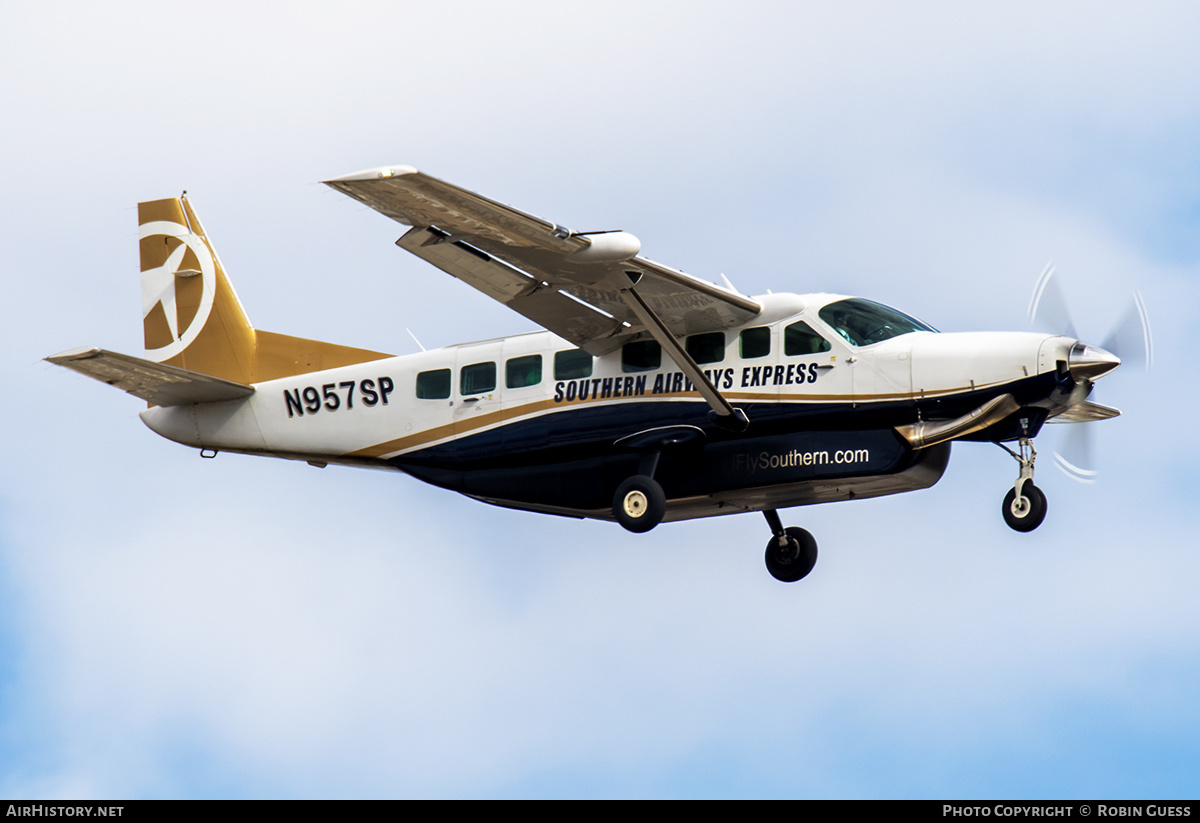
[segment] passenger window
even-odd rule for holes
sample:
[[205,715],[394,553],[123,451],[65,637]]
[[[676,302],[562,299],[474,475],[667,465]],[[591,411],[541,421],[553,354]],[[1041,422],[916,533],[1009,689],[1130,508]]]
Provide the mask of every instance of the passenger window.
[[784,341],[785,355],[792,356],[815,354],[831,350],[831,343],[816,333],[807,323],[797,322],[786,327],[784,331]]
[[770,354],[770,327],[757,327],[743,330],[740,335],[740,356],[744,359],[752,359],[766,356]]
[[451,391],[451,369],[441,369],[418,373],[416,381],[416,395],[418,399],[445,399],[450,397]]
[[626,373],[640,372],[658,369],[661,364],[661,346],[657,341],[647,340],[625,344],[622,349],[622,370]]
[[724,358],[725,350],[725,338],[722,332],[716,332],[691,336],[686,339],[685,347],[688,354],[699,364],[704,364],[721,362]]
[[542,355],[531,355],[510,359],[506,363],[506,387],[511,389],[538,385],[542,378]]
[[570,380],[590,377],[593,372],[593,356],[582,349],[573,349],[556,353],[554,361],[554,372],[555,380]]
[[460,393],[464,396],[475,395],[493,391],[496,387],[496,365],[493,361],[469,365],[462,368],[460,372]]

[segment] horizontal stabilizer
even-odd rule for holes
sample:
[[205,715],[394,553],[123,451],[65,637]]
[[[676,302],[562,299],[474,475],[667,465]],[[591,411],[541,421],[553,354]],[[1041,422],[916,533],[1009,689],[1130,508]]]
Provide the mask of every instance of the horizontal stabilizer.
[[226,401],[247,397],[255,391],[254,387],[189,370],[97,348],[78,348],[45,358],[49,362],[62,366],[123,390],[160,407]]

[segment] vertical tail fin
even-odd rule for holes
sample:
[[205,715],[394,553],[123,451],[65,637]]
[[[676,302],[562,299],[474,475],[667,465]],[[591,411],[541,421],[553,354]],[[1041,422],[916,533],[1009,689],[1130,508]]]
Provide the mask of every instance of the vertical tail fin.
[[388,354],[254,330],[219,260],[185,193],[182,197],[139,203],[139,242],[146,357],[150,360],[246,384],[383,358]]
[[254,331],[217,257],[185,195],[181,197],[140,203],[138,208],[145,347],[148,359],[245,383],[253,378]]

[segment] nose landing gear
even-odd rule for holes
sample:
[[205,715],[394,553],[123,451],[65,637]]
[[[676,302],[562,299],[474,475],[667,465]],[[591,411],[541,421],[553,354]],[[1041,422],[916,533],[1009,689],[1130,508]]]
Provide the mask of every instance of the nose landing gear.
[[768,572],[780,582],[796,582],[809,574],[815,565],[817,558],[817,548],[816,541],[808,531],[798,527],[789,527],[784,529],[776,510],[770,509],[763,512],[773,535],[766,548],[765,559]]
[[1036,452],[1031,439],[1023,436],[1019,440],[1019,452],[1014,451],[1003,444],[999,444],[1017,460],[1020,466],[1020,474],[1013,487],[1007,492],[1002,505],[1002,513],[1007,526],[1020,532],[1031,532],[1043,523],[1048,506],[1044,493],[1034,485],[1033,481]]

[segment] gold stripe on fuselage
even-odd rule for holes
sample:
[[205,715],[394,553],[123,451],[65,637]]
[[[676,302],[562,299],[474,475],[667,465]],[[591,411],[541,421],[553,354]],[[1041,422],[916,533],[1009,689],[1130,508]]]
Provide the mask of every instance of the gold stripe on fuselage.
[[[704,402],[698,392],[673,392],[645,397],[560,402],[549,398],[482,414],[469,420],[460,420],[347,453],[345,457],[360,458],[387,458],[411,451],[520,417],[537,414],[551,409],[563,409],[606,404],[668,400],[690,400]],[[724,393],[729,400],[802,403],[847,402],[876,402],[888,400],[923,399],[985,389],[1007,384],[1016,381],[996,381],[990,384],[979,384],[944,390],[863,395],[844,394],[806,395],[739,392]]]
[[415,434],[395,439],[349,453],[347,457],[377,457],[392,456],[400,452],[409,451],[445,439],[499,423],[517,417],[531,414],[561,405],[552,399],[547,399],[479,415],[471,420],[462,420],[434,427]]

